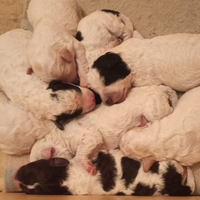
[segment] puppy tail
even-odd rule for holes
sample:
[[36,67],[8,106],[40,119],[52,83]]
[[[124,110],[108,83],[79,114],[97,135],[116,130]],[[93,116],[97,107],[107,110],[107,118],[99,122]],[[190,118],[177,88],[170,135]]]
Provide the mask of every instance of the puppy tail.
[[178,100],[178,96],[176,92],[176,91],[169,87],[167,86],[161,85],[159,86],[163,91],[164,92],[168,95],[168,98],[169,96],[168,100],[171,107],[174,108],[176,107]]

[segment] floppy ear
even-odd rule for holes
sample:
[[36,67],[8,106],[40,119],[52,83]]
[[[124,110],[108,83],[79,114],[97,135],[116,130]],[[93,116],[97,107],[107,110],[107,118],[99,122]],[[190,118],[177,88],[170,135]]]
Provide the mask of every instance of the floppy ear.
[[55,167],[64,167],[69,165],[69,161],[67,159],[61,158],[59,158],[55,157],[57,158],[51,158],[49,161],[49,165]]
[[62,81],[60,80],[53,80],[49,83],[49,87],[48,85],[47,89],[52,89],[52,91],[56,91],[59,90],[62,85]]
[[63,49],[60,53],[61,58],[64,59],[67,63],[71,63],[73,59],[73,57],[71,53],[68,49]]
[[64,130],[64,128],[62,124],[61,125],[61,121],[63,121],[67,120],[72,119],[78,116],[82,113],[82,109],[77,109],[74,113],[70,114],[66,114],[64,113],[58,116],[57,117],[55,121],[54,122],[57,127],[61,130]]
[[145,157],[147,158],[143,158],[142,161],[143,170],[146,174],[148,172],[151,167],[154,163],[155,161],[150,157]]

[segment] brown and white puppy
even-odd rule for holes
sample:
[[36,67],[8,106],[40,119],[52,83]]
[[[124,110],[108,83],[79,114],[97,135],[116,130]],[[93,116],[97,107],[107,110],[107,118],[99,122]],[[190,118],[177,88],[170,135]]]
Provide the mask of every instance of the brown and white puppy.
[[27,194],[77,195],[128,195],[147,196],[158,195],[181,196],[186,196],[190,195],[194,192],[195,184],[193,174],[190,168],[182,167],[177,161],[168,161],[156,162],[150,169],[148,173],[144,173],[140,162],[136,161],[124,156],[119,150],[112,150],[107,153],[103,152],[99,152],[97,156],[92,160],[97,169],[97,174],[93,177],[85,171],[76,161],[76,159],[69,160],[62,158],[52,158],[48,160],[44,160],[44,159],[33,162],[23,166],[17,171],[13,177],[13,180],[17,187],[21,188],[21,190]]
[[132,89],[128,95],[127,99],[122,103],[111,106],[107,106],[104,104],[99,105],[95,110],[85,115],[79,117],[67,123],[65,127],[64,126],[65,131],[53,130],[46,136],[35,143],[31,151],[30,160],[33,161],[43,158],[48,159],[52,157],[63,157],[69,159],[76,155],[76,158],[80,165],[84,167],[86,171],[92,174],[96,174],[96,169],[91,160],[92,156],[101,149],[114,149],[119,146],[119,142],[123,134],[134,127],[143,126],[148,122],[152,122],[157,119],[160,119],[172,113],[174,109],[170,106],[169,101],[175,107],[177,100],[177,95],[172,89],[166,86],[158,86],[150,86],[135,88]]
[[199,85],[200,85],[200,34],[174,34],[172,35],[158,36],[151,39],[142,39],[132,38],[125,41],[120,45],[109,50],[95,61],[88,75],[89,86],[95,91],[100,94],[101,98],[104,103],[111,104],[122,102],[126,98],[129,87],[135,87],[149,85],[159,85],[161,84],[169,86],[178,91],[186,91]]
[[[29,47],[28,52],[31,67],[34,73],[40,77],[44,82],[49,82],[55,79],[61,80],[65,83],[76,83],[78,80],[78,75],[80,79],[80,86],[87,86],[86,75],[88,68],[87,61],[85,55],[85,50],[82,44],[73,37],[76,35],[77,24],[82,17],[81,14],[81,10],[77,4],[75,0],[31,0],[27,12],[28,18],[34,30],[34,34]],[[29,67],[27,73],[31,73]]]
[[151,165],[154,161],[175,160],[181,164],[185,166],[191,166],[196,163],[200,161],[200,119],[200,86],[185,93],[180,99],[173,113],[167,116],[160,120],[157,120],[145,127],[144,128],[131,130],[124,134],[120,142],[120,148],[125,155],[131,158],[142,161],[144,169],[147,172]]
[[75,85],[69,84],[65,84],[60,81],[54,80],[48,84],[39,79],[34,73],[32,76],[26,74],[24,72],[30,65],[27,54],[27,49],[29,45],[32,38],[32,34],[31,32],[19,29],[17,29],[8,32],[0,36],[0,54],[1,62],[0,85],[0,90],[3,91],[13,104],[20,107],[22,109],[32,112],[34,116],[41,120],[46,119],[52,120],[59,124],[59,121],[69,118],[74,117],[80,114],[88,112],[95,108],[95,101],[94,94],[88,89],[79,87]]

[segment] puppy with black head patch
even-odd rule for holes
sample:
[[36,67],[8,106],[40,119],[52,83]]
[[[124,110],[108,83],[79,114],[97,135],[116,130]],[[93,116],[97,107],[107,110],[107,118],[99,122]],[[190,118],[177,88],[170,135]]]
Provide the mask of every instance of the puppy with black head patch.
[[0,36],[0,51],[1,63],[0,84],[0,88],[7,96],[13,104],[27,111],[29,111],[36,117],[41,120],[47,119],[55,121],[62,115],[65,114],[68,116],[74,115],[74,113],[79,114],[85,113],[91,111],[95,106],[95,100],[94,95],[92,91],[88,89],[79,87],[75,85],[65,84],[60,81],[53,81],[48,84],[39,79],[34,73],[32,76],[25,74],[24,71],[30,65],[27,54],[27,50],[29,46],[30,42],[32,38],[32,33],[24,30],[17,29],[8,32]]
[[189,167],[185,168],[175,161],[168,161],[158,162],[153,165],[148,173],[144,173],[140,162],[131,159],[126,157],[118,150],[112,150],[107,153],[103,152],[99,152],[97,156],[92,160],[97,169],[97,175],[92,176],[82,169],[82,167],[77,163],[75,159],[68,160],[64,158],[52,158],[48,160],[44,160],[44,159],[33,162],[21,167],[13,176],[13,180],[17,187],[27,194],[35,194],[80,195],[128,195],[147,196],[158,195],[181,196],[186,196],[190,195],[194,192],[195,184],[193,175],[191,170]]
[[120,103],[126,98],[129,87],[134,87],[152,85],[159,85],[161,84],[169,86],[175,90],[180,91],[186,91],[200,85],[200,56],[199,58],[200,50],[200,35],[196,34],[174,34],[172,35],[158,36],[151,39],[144,39],[132,38],[125,41],[120,45],[109,50],[95,61],[88,74],[88,80],[92,89],[98,93],[99,93],[103,102],[109,104]]

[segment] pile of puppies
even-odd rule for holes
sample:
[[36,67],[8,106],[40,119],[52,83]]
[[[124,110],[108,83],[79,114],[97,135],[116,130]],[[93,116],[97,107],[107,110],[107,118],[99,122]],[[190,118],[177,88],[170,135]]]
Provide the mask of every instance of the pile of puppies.
[[[2,139],[0,147],[5,153],[14,154],[30,153],[30,163],[20,168],[13,177],[15,184],[28,194],[99,194],[138,195],[190,195],[194,192],[195,184],[193,175],[189,166],[200,161],[198,141],[200,130],[199,126],[200,107],[199,103],[200,67],[200,35],[184,34],[177,34],[145,39],[136,31],[128,17],[116,11],[108,10],[96,11],[87,16],[83,17],[80,8],[74,0],[31,0],[27,11],[29,20],[34,29],[34,33],[23,30],[14,30],[6,33],[0,37],[0,54],[1,60],[0,89],[3,91],[0,96],[0,105],[1,113],[5,113],[1,120],[0,134]],[[103,103],[96,105],[93,91],[99,94]],[[187,91],[179,101],[175,90]]]

